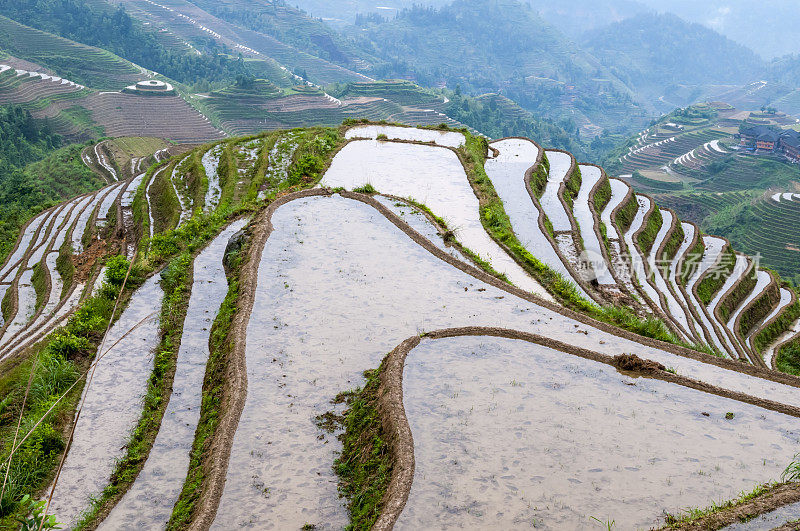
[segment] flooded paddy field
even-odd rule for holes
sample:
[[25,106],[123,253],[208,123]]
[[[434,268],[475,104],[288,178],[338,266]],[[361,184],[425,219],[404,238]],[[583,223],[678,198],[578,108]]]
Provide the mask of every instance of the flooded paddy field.
[[506,274],[510,281],[522,289],[549,298],[547,292],[492,240],[482,225],[479,215],[479,202],[470,185],[463,167],[456,154],[445,148],[404,143],[363,140],[355,140],[346,145],[336,156],[320,184],[333,188],[341,187],[352,190],[370,183],[378,192],[406,198],[410,198],[425,204],[435,214],[443,218],[455,235],[456,239],[488,262],[498,271]]
[[[335,196],[297,199],[277,209],[271,220],[274,228],[264,248],[258,276],[258,289],[248,329],[246,352],[248,388],[246,402],[233,443],[225,487],[213,527],[220,530],[243,526],[264,529],[317,525],[319,529],[344,527],[348,513],[337,490],[337,479],[331,467],[341,446],[336,437],[317,426],[317,419],[335,407],[330,402],[339,392],[361,386],[363,369],[377,366],[386,353],[409,336],[440,328],[460,326],[497,326],[537,333],[574,345],[614,355],[624,352],[655,360],[680,373],[728,389],[791,404],[800,404],[795,388],[685,358],[598,330],[482,282],[450,266],[422,248],[369,205]],[[726,404],[718,410],[729,410],[746,419],[755,419],[740,403]],[[780,453],[768,474],[787,464]],[[764,476],[742,474],[742,483]],[[728,424],[718,423],[720,439]],[[553,365],[565,366],[564,359]],[[664,395],[686,392],[682,389]]]
[[733,497],[759,483],[777,479],[794,454],[800,437],[800,419],[653,379],[629,378],[612,367],[520,340],[489,337],[460,337],[424,341],[407,355],[403,379],[403,400],[413,437],[416,466],[409,499],[394,529],[510,528],[575,529],[596,526],[593,517],[622,529],[640,529],[663,524],[663,515]]

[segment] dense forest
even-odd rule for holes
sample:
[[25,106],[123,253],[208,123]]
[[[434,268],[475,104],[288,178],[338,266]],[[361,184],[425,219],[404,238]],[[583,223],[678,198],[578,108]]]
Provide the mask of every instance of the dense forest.
[[114,10],[98,10],[83,0],[0,0],[0,12],[20,23],[85,44],[106,49],[141,66],[158,72],[177,81],[191,85],[203,81],[229,80],[247,71],[243,60],[232,57],[212,39],[203,40],[206,47],[202,55],[171,50],[161,43],[156,32],[147,30],[121,7]]

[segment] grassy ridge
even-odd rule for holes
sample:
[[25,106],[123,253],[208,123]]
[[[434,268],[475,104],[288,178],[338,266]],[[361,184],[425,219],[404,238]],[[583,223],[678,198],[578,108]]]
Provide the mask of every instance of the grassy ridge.
[[36,295],[35,310],[38,312],[44,305],[47,299],[47,289],[44,269],[39,261],[34,265],[31,280]]
[[621,235],[628,231],[638,211],[639,207],[635,194],[631,194],[631,195],[620,208],[619,206],[615,217],[615,221]]
[[593,199],[596,212],[601,213],[605,208],[610,200],[612,195],[612,191],[609,179],[604,173],[597,191],[596,191]]
[[756,334],[752,340],[752,345],[757,352],[761,353],[792,325],[800,316],[800,301],[796,301],[795,303],[787,307],[774,322]]
[[800,339],[796,339],[782,346],[777,354],[776,363],[777,369],[783,372],[800,376]]
[[573,211],[574,205],[574,201],[578,194],[582,183],[582,176],[580,168],[577,163],[569,177],[565,182],[565,187],[563,195],[564,199],[568,206],[570,211]]
[[[189,468],[186,480],[167,527],[171,530],[184,529],[191,523],[209,466],[208,458],[214,434],[219,423],[221,402],[225,393],[225,378],[234,339],[230,337],[230,327],[234,313],[238,311],[239,287],[238,273],[247,254],[245,246],[235,254],[226,257],[226,271],[230,272],[228,293],[212,326],[210,342],[210,356],[206,366],[200,418],[191,450]],[[263,205],[250,193],[234,202],[233,196],[238,174],[235,157],[231,145],[243,139],[235,139],[225,143],[220,165],[220,174],[223,187],[223,200],[213,214],[196,216],[178,229],[157,238],[165,240],[157,246],[171,251],[192,240],[189,236],[195,230],[208,235],[189,246],[189,250],[198,250],[201,241],[206,241],[217,234],[228,219],[254,210]],[[335,150],[345,140],[336,129],[312,128],[304,132],[298,148],[298,156],[290,167],[286,180],[269,184],[271,188],[267,195],[267,203],[283,193],[312,187],[318,183]]]
[[343,446],[341,454],[336,460],[334,467],[340,478],[340,492],[349,499],[348,507],[351,518],[346,530],[370,530],[382,511],[384,497],[390,481],[393,469],[393,457],[387,443],[391,435],[385,432],[378,407],[378,401],[381,375],[385,367],[385,361],[378,370],[364,372],[366,382],[362,388],[340,395],[335,401],[347,401],[349,408],[345,413],[343,424],[345,431],[342,440]]
[[736,262],[736,254],[729,246],[722,256],[719,263],[715,266],[711,266],[697,286],[697,291],[699,299],[707,306],[722,287],[732,272]]
[[177,226],[180,219],[180,203],[178,198],[172,185],[171,175],[176,163],[178,162],[174,162],[165,169],[154,176],[149,194],[155,233],[161,233]]
[[751,271],[747,274],[730,294],[722,299],[719,305],[719,312],[725,322],[727,322],[732,314],[753,290],[757,283],[757,268],[753,267]]
[[685,237],[685,232],[679,220],[675,228],[671,233],[664,247],[662,254],[662,260],[673,260]]
[[[0,474],[4,474],[17,419],[22,414],[22,435],[32,434],[15,455],[10,470],[10,483],[0,503],[0,528],[15,528],[19,525],[12,522],[20,509],[18,503],[24,494],[35,495],[45,487],[65,445],[64,431],[72,420],[83,383],[78,381],[79,374],[89,366],[112,316],[114,305],[120,299],[123,308],[131,292],[144,280],[137,269],[133,271],[123,294],[119,292],[128,266],[124,258],[118,256],[108,268],[104,285],[98,294],[87,300],[70,318],[66,326],[58,329],[34,347],[33,355],[16,367],[6,372],[0,382],[3,399],[0,403],[0,439],[3,443],[3,450],[0,454]],[[26,405],[22,406],[28,379],[32,371],[33,384]],[[33,432],[33,425],[63,396],[55,408]],[[72,384],[76,385],[65,395]]]
[[212,326],[209,345],[210,349],[203,386],[203,400],[201,408],[201,414],[192,447],[187,476],[180,495],[167,526],[168,530],[184,529],[189,525],[206,473],[203,461],[203,455],[208,449],[207,443],[219,422],[219,410],[232,342],[229,339],[230,327],[236,310],[239,293],[239,274],[244,259],[247,255],[247,247],[243,247],[232,256],[225,256],[231,273],[228,277],[229,289]]
[[743,337],[747,337],[754,328],[757,325],[768,315],[778,303],[780,299],[780,288],[775,284],[768,286],[764,293],[753,301],[749,307],[742,312],[740,319],[739,333]]
[[531,189],[536,197],[541,199],[546,187],[550,168],[550,164],[545,152],[543,152],[541,162],[534,170],[531,175],[530,182]]
[[645,256],[649,254],[653,246],[655,240],[663,224],[663,217],[660,210],[656,205],[651,213],[644,222],[644,229],[638,234],[637,243],[642,252]]

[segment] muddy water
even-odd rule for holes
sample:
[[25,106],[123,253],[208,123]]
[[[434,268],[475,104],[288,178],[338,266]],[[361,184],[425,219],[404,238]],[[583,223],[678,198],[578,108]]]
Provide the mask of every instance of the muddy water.
[[83,252],[83,245],[82,241],[89,221],[95,209],[100,202],[105,190],[99,190],[93,197],[90,203],[80,215],[74,228],[71,237],[71,242],[74,253],[79,254]]
[[720,325],[721,333],[725,342],[729,349],[728,351],[733,356],[737,356],[734,346],[731,340],[725,332],[725,323],[720,322],[715,315],[715,310],[728,290],[743,276],[747,269],[748,265],[747,257],[741,255],[737,255],[735,264],[733,269],[723,285],[715,295],[708,307],[709,313],[716,322]]
[[124,208],[130,207],[132,204],[139,187],[145,175],[146,174],[142,173],[133,178],[130,183],[127,187],[121,198],[121,206]]
[[92,200],[93,196],[90,195],[75,201],[74,202],[76,206],[72,211],[66,223],[63,228],[58,234],[54,241],[52,249],[55,250],[59,250],[65,241],[70,231],[74,227],[76,222]]
[[668,288],[665,278],[656,261],[656,254],[658,250],[663,243],[671,227],[673,218],[673,214],[667,210],[660,210],[663,222],[661,227],[655,238],[651,251],[648,257],[649,266],[657,288],[664,296],[667,303],[667,307],[671,315],[688,333],[691,329],[689,322],[683,309],[675,297]]
[[[10,284],[0,284],[0,301],[2,301],[6,294],[9,288],[11,287]],[[0,327],[2,327],[5,323],[5,321],[2,315],[2,312],[0,312]]]
[[[524,182],[524,174],[536,161],[538,154],[538,147],[531,141],[519,139],[506,139],[490,145],[499,151],[499,156],[486,161],[485,170],[503,204],[512,224],[514,231],[520,242],[531,254],[567,279],[572,279],[572,271],[568,269],[553,248],[549,240],[542,232],[538,223],[540,213],[531,199]],[[579,285],[575,283],[577,289],[585,298],[591,299]]]
[[[800,440],[800,420],[657,380],[627,378],[608,366],[518,340],[474,337],[426,340],[408,355],[403,382],[404,404],[414,438],[415,474],[410,496],[395,529],[505,529],[531,527],[546,529],[596,528],[594,518],[615,523],[618,529],[649,528],[663,523],[663,514],[734,497],[755,484],[778,478]],[[727,411],[735,414],[734,420],[725,420]]]
[[8,324],[7,328],[0,338],[0,346],[7,344],[19,331],[23,329],[35,312],[36,306],[36,293],[32,283],[33,269],[26,269],[21,275],[18,281],[18,310],[15,316]]
[[624,199],[630,187],[624,182],[617,179],[610,178],[609,182],[611,186],[612,192],[611,198],[601,214],[601,220],[605,225],[607,229],[607,235],[609,239],[618,239],[619,235],[615,225],[611,222],[611,215],[614,210]]
[[57,237],[59,232],[62,228],[63,223],[70,209],[69,205],[65,204],[59,208],[58,214],[54,216],[49,224],[49,231],[46,236],[42,233],[34,246],[34,250],[27,261],[28,267],[32,267],[43,259],[45,251],[47,251],[51,241]]
[[582,184],[577,197],[574,202],[574,214],[579,227],[584,246],[593,275],[600,285],[612,286],[617,284],[608,268],[603,253],[601,243],[594,230],[595,223],[592,211],[589,205],[590,196],[592,189],[600,179],[602,175],[601,170],[594,166],[580,166],[582,177]]
[[100,206],[97,216],[97,225],[101,227],[104,226],[109,215],[110,210],[114,204],[124,184],[125,183],[118,183],[112,187],[110,191],[103,200]]
[[571,166],[571,157],[567,154],[562,152],[546,151],[546,155],[550,163],[550,170],[546,187],[540,201],[545,213],[551,222],[553,227],[554,231],[570,231],[572,228],[569,217],[559,197],[558,193],[559,189],[567,174]]
[[350,128],[344,136],[348,139],[354,139],[358,138],[375,139],[380,135],[386,135],[388,139],[395,140],[403,140],[423,142],[432,142],[438,145],[448,147],[459,148],[465,144],[465,138],[462,133],[454,132],[381,125],[364,125]]
[[229,238],[246,224],[246,219],[234,223],[224,231],[195,259],[193,285],[179,350],[172,393],[153,447],[142,470],[131,488],[102,524],[99,529],[164,528],[169,519],[187,473],[190,453],[200,413],[204,375],[209,353],[209,340],[211,327],[220,306],[228,291],[228,285],[222,261]]
[[47,221],[43,226],[32,246],[33,249],[40,247],[49,236],[55,223],[54,222],[57,217],[61,215],[64,205],[62,204],[57,206],[51,211],[52,215],[48,217]]
[[73,443],[64,465],[51,507],[51,512],[57,516],[58,521],[73,525],[83,510],[88,509],[91,496],[97,496],[108,483],[117,459],[124,454],[124,447],[130,431],[138,422],[142,409],[142,399],[146,392],[148,378],[153,368],[153,351],[158,341],[158,315],[163,294],[156,276],[148,280],[133,296],[128,306],[109,333],[106,348],[110,347],[143,319],[148,318],[145,323],[125,338],[98,362],[93,381],[85,390],[85,403],[75,433]]
[[639,208],[630,227],[624,236],[631,259],[631,265],[637,280],[637,284],[645,294],[657,307],[662,309],[660,299],[656,290],[647,280],[647,274],[645,269],[642,255],[637,245],[634,244],[633,238],[635,234],[643,224],[645,216],[649,210],[651,201],[646,197],[640,196],[636,196],[639,206]]
[[208,182],[208,187],[205,195],[203,212],[209,212],[214,210],[219,203],[221,195],[221,189],[218,171],[219,162],[222,150],[222,145],[218,145],[206,152],[203,156],[201,160]]
[[498,272],[505,273],[510,281],[522,289],[550,299],[549,294],[498,246],[485,231],[479,217],[479,204],[456,153],[444,148],[400,143],[360,140],[351,142],[336,155],[329,170],[325,174],[321,184],[332,188],[341,187],[352,190],[370,182],[380,192],[407,198],[412,198],[425,204],[437,215],[443,218],[462,244],[489,262]]
[[693,287],[710,267],[714,265],[722,250],[725,244],[724,240],[710,236],[703,236],[703,241],[705,246],[705,250],[702,258],[698,265],[697,269],[687,282],[686,291],[689,297],[689,302],[694,305],[697,312],[707,329],[713,343],[720,352],[729,353],[727,342],[724,344],[715,331],[709,318],[705,312],[701,301],[693,294]]
[[259,270],[255,304],[247,332],[247,399],[235,438],[215,528],[296,529],[307,523],[333,529],[344,527],[348,515],[337,491],[337,479],[330,468],[341,447],[335,437],[316,428],[314,418],[331,410],[330,400],[342,391],[362,385],[362,370],[377,366],[388,351],[411,335],[444,327],[475,325],[510,327],[542,334],[568,343],[612,354],[627,352],[654,359],[683,374],[702,379],[719,386],[800,405],[798,390],[667,353],[593,329],[485,284],[434,258],[369,206],[336,197],[299,199],[280,208],[273,216],[274,231],[266,244]]
[[5,279],[12,270],[17,262],[22,258],[29,247],[37,230],[49,217],[54,210],[49,210],[40,214],[34,218],[25,230],[22,235],[16,250],[8,258],[5,265],[0,272],[0,280],[10,281],[11,279]]
[[154,172],[145,190],[145,195],[147,203],[148,208],[149,228],[149,237],[152,241],[154,234],[154,224],[153,209],[151,197],[151,188],[154,183],[160,174],[168,168],[165,166]]
[[51,289],[42,316],[43,318],[49,315],[55,308],[61,299],[61,295],[63,287],[63,281],[58,271],[56,262],[60,252],[54,251],[49,253],[46,258],[46,266],[49,271],[51,279]]
[[453,246],[447,245],[442,236],[433,223],[431,223],[425,215],[407,203],[383,196],[378,195],[374,198],[385,206],[434,245],[459,260],[468,264],[473,263]]

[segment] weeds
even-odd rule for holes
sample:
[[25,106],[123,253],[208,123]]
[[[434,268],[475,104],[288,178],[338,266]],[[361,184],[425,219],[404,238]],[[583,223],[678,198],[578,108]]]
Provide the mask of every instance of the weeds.
[[371,529],[381,512],[385,494],[391,478],[393,467],[393,458],[377,407],[380,378],[384,365],[378,369],[365,372],[366,382],[363,388],[348,394],[349,410],[345,412],[344,422],[345,434],[341,437],[343,445],[342,452],[333,467],[340,478],[340,491],[349,501],[350,523],[346,529],[356,531]]
[[793,459],[783,472],[780,479],[784,482],[795,482],[800,481],[800,453],[794,455]]
[[353,191],[357,193],[368,194],[373,194],[377,193],[377,191],[371,183],[367,183],[362,186],[357,188],[354,188]]
[[643,254],[647,255],[652,249],[655,239],[659,232],[663,224],[663,217],[659,208],[656,206],[645,222],[644,228],[638,235],[637,243]]
[[765,494],[776,487],[777,483],[767,483],[754,486],[752,491],[747,492],[743,491],[738,498],[727,501],[714,502],[711,506],[704,508],[689,508],[680,514],[667,514],[665,520],[668,528],[676,528],[686,524],[690,524],[705,517],[712,515],[744,503]]

